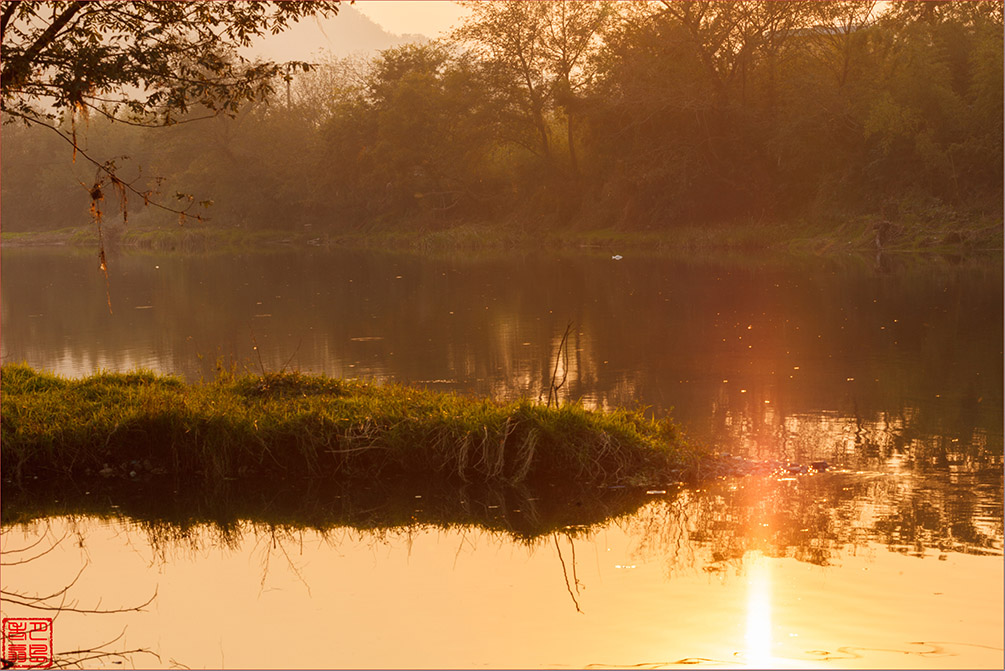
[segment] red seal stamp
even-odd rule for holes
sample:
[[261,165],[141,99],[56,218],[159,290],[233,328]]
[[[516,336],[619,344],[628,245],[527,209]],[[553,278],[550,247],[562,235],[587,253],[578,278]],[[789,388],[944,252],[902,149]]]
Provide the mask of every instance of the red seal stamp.
[[51,668],[53,661],[53,627],[52,618],[4,618],[2,622],[2,647],[3,669],[40,669]]

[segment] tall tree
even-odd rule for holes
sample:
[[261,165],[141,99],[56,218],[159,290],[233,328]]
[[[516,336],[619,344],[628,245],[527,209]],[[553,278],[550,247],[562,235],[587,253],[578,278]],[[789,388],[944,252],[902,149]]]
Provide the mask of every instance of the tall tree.
[[[532,128],[537,139],[531,148],[550,162],[554,154],[554,141],[551,130],[554,112],[560,109],[564,113],[570,166],[573,172],[578,171],[573,126],[577,97],[593,78],[590,57],[599,45],[599,37],[606,23],[613,15],[612,3],[563,0],[551,2],[522,2],[518,0],[507,0],[503,2],[462,2],[471,12],[452,37],[470,48],[495,75],[495,82],[500,99],[508,101],[511,117],[521,122],[524,128]],[[514,133],[509,139],[516,140],[522,134]]]

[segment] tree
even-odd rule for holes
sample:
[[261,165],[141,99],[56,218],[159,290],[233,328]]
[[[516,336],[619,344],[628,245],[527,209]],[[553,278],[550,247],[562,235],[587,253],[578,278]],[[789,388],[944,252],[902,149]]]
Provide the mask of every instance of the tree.
[[907,2],[893,3],[879,25],[891,45],[887,57],[889,64],[878,95],[871,99],[864,125],[870,153],[863,176],[898,196],[913,192],[954,204],[969,201],[981,193],[1000,204],[1002,184],[1002,39],[1003,19],[1001,2],[934,2],[923,7]]
[[552,94],[556,107],[561,109],[565,115],[566,133],[571,171],[578,175],[579,169],[574,131],[574,121],[581,105],[583,92],[591,85],[596,74],[594,59],[590,58],[599,46],[598,40],[615,12],[610,2],[573,2],[563,1],[550,3],[546,18],[544,49],[553,73]]
[[[95,164],[102,176],[91,189],[92,201],[100,202],[101,188],[109,182],[123,195],[129,190],[149,201],[152,194],[119,180],[114,162],[101,160],[79,150],[76,140],[76,119],[95,113],[114,121],[141,126],[164,126],[195,119],[189,113],[196,108],[205,116],[234,115],[243,103],[269,95],[277,78],[311,66],[300,62],[285,64],[247,60],[239,51],[261,35],[279,32],[304,16],[337,14],[338,0],[318,2],[141,2],[81,1],[68,2],[6,1],[0,3],[0,34],[4,56],[1,75],[4,122],[18,121],[49,129],[73,145],[74,153]],[[69,118],[69,130],[61,124]]]
[[[489,167],[494,146],[494,113],[484,94],[486,88],[481,69],[465,56],[457,57],[451,49],[439,43],[405,45],[384,50],[364,70],[337,63],[330,74],[326,117],[318,137],[314,184],[318,185],[315,211],[327,211],[327,220],[341,226],[405,219],[420,225],[435,224],[453,218],[486,214],[485,190],[493,181]],[[340,166],[337,175],[330,170],[333,160]]]
[[[505,2],[465,2],[472,13],[454,33],[454,40],[470,45],[472,52],[483,60],[496,75],[495,82],[500,98],[506,100],[512,117],[521,121],[524,128],[532,128],[537,142],[523,145],[550,161],[553,157],[550,116],[558,108],[564,111],[570,168],[574,174],[578,169],[573,136],[573,118],[577,96],[592,79],[589,57],[598,45],[598,36],[613,13],[612,3],[562,0],[553,2],[525,2],[509,0]],[[518,131],[510,139],[521,137]]]

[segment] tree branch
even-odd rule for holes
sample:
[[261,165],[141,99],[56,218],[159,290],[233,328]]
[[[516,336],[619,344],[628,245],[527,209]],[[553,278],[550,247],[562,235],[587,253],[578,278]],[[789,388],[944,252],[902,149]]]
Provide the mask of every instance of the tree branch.
[[6,5],[0,18],[0,41],[5,32],[9,22],[20,3],[13,1],[3,3]]
[[[210,114],[178,120],[173,120],[169,124],[161,123],[148,123],[133,121],[115,116],[105,109],[86,100],[80,102],[85,106],[95,111],[106,118],[113,123],[122,123],[126,125],[143,128],[167,128],[193,122],[220,117],[220,113]],[[91,99],[116,105],[127,105],[127,101],[111,100],[105,100],[91,96]],[[78,153],[83,153],[77,148]]]
[[[150,199],[151,193],[139,191],[129,183],[122,180],[116,175],[114,168],[105,163],[100,162],[81,149],[74,140],[55,127],[24,114],[8,111],[7,113],[52,131],[73,147],[76,153],[95,166],[99,171],[104,173],[116,184],[143,199],[146,205],[151,205],[162,210],[184,217],[194,217],[187,211],[192,208],[192,204],[183,210],[176,209],[162,204]],[[208,218],[198,216],[195,218],[207,222]]]
[[[23,54],[16,57],[15,61],[16,65],[8,65],[4,70],[3,79],[8,79],[8,70],[12,67],[28,66],[33,62],[45,47],[49,45],[62,28],[67,24],[74,15],[86,6],[87,2],[79,0],[72,3],[63,11]],[[4,18],[9,19],[5,14]]]

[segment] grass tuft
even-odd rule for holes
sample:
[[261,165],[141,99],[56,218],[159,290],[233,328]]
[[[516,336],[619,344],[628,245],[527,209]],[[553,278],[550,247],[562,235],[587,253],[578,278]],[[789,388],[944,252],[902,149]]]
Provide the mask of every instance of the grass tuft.
[[595,411],[573,404],[555,409],[526,401],[503,403],[396,385],[381,385],[297,373],[275,373],[262,376],[223,376],[209,383],[187,385],[178,379],[143,371],[125,374],[102,373],[80,380],[63,379],[19,364],[7,364],[0,371],[2,418],[0,425],[0,453],[8,477],[22,483],[31,478],[136,477],[170,474],[211,483],[247,477],[365,478],[370,482],[404,477],[500,484],[556,482],[604,485],[643,484],[679,478],[694,467],[699,456],[669,419],[656,419],[631,410]]

